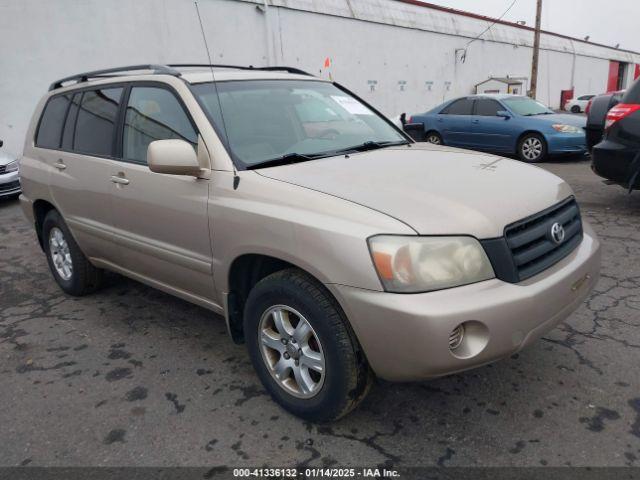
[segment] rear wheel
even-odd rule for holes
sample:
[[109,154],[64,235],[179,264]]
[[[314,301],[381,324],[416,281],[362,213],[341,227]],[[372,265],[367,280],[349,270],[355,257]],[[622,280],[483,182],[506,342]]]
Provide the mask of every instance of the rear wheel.
[[547,154],[547,148],[545,140],[540,134],[531,133],[524,136],[520,141],[518,145],[518,155],[521,160],[530,163],[535,163],[544,159]]
[[103,272],[92,265],[84,255],[75,241],[61,215],[55,210],[51,210],[46,216],[43,223],[43,244],[48,263],[54,278],[63,291],[73,296],[82,296],[96,290],[101,284]]
[[358,405],[368,392],[372,379],[370,370],[356,340],[333,297],[321,285],[308,275],[296,269],[289,269],[272,274],[260,281],[252,290],[246,302],[244,320],[244,333],[251,360],[262,383],[279,404],[293,414],[311,421],[331,421],[345,415]]
[[441,136],[438,132],[432,131],[430,131],[425,134],[425,142],[434,144],[438,145],[442,145],[443,144],[443,140]]

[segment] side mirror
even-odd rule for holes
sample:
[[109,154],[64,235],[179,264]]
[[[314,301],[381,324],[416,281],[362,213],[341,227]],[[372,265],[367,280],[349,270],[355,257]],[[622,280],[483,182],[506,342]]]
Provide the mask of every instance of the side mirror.
[[496,114],[499,117],[501,117],[505,119],[509,119],[511,118],[511,114],[507,111],[503,110],[501,111],[497,111]]
[[183,140],[173,139],[168,140],[158,140],[150,143],[147,152],[147,162],[150,170],[156,173],[168,174],[172,175],[199,176],[201,172],[201,168],[198,161],[197,155],[192,145]]
[[3,140],[0,140],[0,147],[4,146],[3,145]]

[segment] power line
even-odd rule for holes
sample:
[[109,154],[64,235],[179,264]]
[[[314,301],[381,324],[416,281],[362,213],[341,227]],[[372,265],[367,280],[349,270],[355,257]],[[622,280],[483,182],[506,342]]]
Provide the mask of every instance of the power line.
[[465,49],[472,43],[479,39],[492,28],[500,21],[505,17],[508,12],[512,9],[517,2],[519,0],[513,0],[513,1],[509,7],[505,10],[503,14],[499,17],[481,33],[476,37],[468,42],[465,46]]

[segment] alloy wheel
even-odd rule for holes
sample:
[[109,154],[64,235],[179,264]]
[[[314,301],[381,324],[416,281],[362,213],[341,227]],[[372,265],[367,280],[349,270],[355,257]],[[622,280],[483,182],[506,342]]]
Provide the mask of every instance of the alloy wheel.
[[293,308],[283,305],[276,305],[266,310],[261,317],[259,324],[258,336],[263,360],[276,383],[288,393],[299,398],[311,398],[319,392],[324,382],[325,374],[325,358],[322,346],[316,333],[306,318]]
[[73,274],[73,264],[68,244],[62,231],[58,227],[53,227],[49,233],[49,248],[52,261],[55,269],[57,273],[62,279],[66,281],[70,280]]
[[521,147],[524,158],[531,161],[537,160],[541,156],[543,149],[543,145],[541,140],[535,137],[530,137],[525,139]]

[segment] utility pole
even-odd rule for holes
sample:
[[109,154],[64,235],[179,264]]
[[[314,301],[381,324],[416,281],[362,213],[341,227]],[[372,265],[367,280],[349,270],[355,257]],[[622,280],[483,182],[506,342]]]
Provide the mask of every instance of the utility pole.
[[542,11],[542,0],[537,0],[535,29],[532,65],[531,76],[531,84],[529,96],[534,99],[536,98],[537,89],[538,67],[539,60],[540,40],[541,19]]

